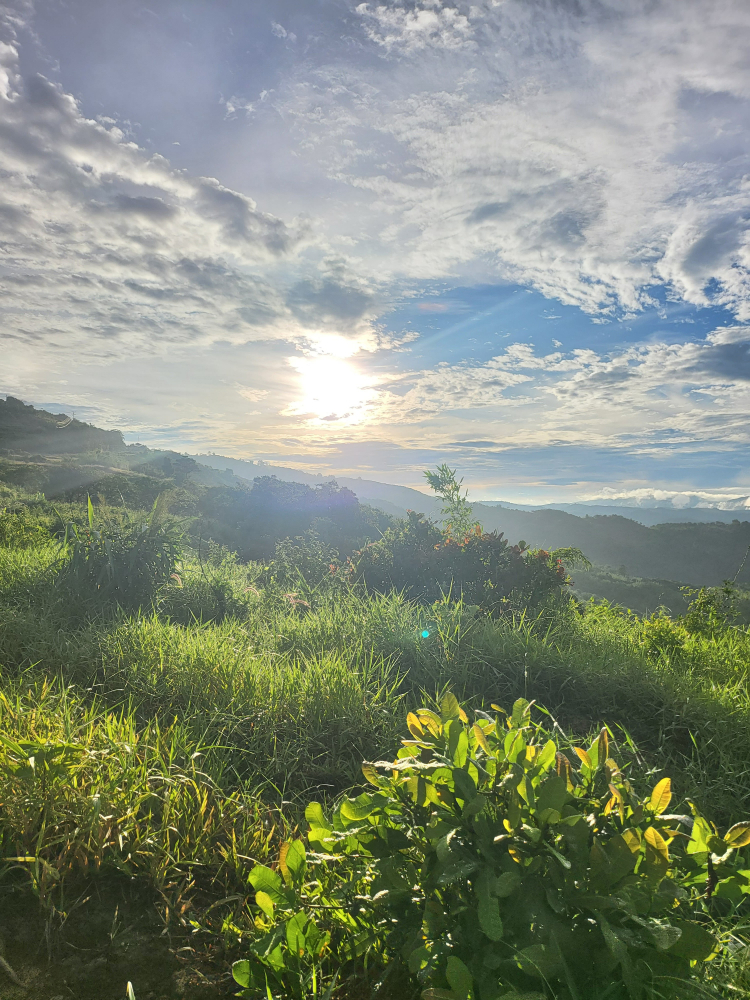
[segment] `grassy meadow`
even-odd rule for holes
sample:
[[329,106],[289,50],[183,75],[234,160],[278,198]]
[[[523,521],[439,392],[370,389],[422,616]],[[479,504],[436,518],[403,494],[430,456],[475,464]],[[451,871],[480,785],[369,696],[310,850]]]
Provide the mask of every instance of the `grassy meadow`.
[[[701,630],[663,615],[645,619],[606,603],[581,604],[564,595],[532,610],[491,616],[456,599],[421,606],[396,593],[376,595],[336,578],[315,582],[238,558],[215,544],[188,550],[151,600],[129,608],[76,591],[61,575],[61,546],[49,536],[56,517],[41,501],[7,523],[0,550],[0,893],[0,932],[10,973],[0,971],[0,996],[122,998],[130,981],[137,1000],[237,995],[231,969],[261,927],[247,875],[256,863],[274,867],[282,843],[305,832],[304,805],[314,799],[327,806],[363,788],[362,762],[391,759],[406,730],[406,715],[451,691],[468,712],[525,699],[545,709],[539,716],[565,746],[592,739],[604,724],[642,794],[664,776],[672,777],[677,812],[688,798],[722,830],[750,817],[750,635],[746,627],[729,625]],[[703,912],[722,944],[695,996],[750,997],[750,923],[743,902],[718,901]],[[420,985],[403,970],[382,987],[378,967],[342,961],[338,981],[314,982],[305,995],[347,997],[420,995]],[[70,505],[63,517],[86,521],[83,506]]]

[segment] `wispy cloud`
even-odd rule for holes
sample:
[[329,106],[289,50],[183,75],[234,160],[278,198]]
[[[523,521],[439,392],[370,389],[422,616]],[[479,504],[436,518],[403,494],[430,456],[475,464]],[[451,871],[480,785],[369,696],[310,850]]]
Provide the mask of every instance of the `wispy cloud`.
[[432,0],[405,5],[361,4],[356,8],[366,35],[360,67],[345,57],[296,75],[276,102],[298,127],[305,150],[336,182],[368,195],[355,205],[352,221],[380,239],[370,253],[382,253],[389,271],[415,278],[468,274],[475,280],[504,278],[531,284],[549,296],[591,311],[636,310],[649,302],[649,287],[659,285],[692,303],[721,302],[748,318],[748,164],[750,8],[739,0],[725,0],[718,15],[699,0],[642,0],[617,6],[587,0],[577,5],[549,4],[536,0],[445,4]]
[[[700,446],[725,449],[750,444],[750,428],[746,416],[750,403],[750,326],[719,328],[702,341],[674,344],[659,342],[634,345],[602,354],[589,349],[540,355],[529,345],[517,343],[484,364],[439,365],[436,369],[411,375],[406,392],[382,389],[372,419],[385,425],[392,436],[394,427],[403,427],[405,437],[425,443],[442,432],[445,441],[466,438],[466,446],[494,453],[510,448],[538,448],[553,445],[570,445],[636,451],[643,453],[688,450]],[[482,442],[475,442],[477,425],[482,427]]]

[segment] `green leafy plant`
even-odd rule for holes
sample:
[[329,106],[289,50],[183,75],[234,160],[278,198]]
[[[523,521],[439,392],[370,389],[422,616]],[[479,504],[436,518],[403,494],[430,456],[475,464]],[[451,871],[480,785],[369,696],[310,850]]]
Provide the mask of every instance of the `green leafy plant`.
[[453,695],[444,696],[438,713],[426,707],[408,715],[409,734],[394,760],[363,765],[363,773],[374,790],[341,800],[329,819],[319,803],[307,806],[309,855],[299,841],[288,847],[281,874],[257,866],[250,875],[263,934],[251,944],[251,957],[236,967],[236,977],[253,996],[269,986],[289,987],[284,975],[305,957],[309,968],[331,949],[341,963],[368,947],[386,961],[400,956],[424,987],[424,1000],[494,1000],[501,997],[554,997],[560,1000],[633,1000],[652,995],[684,997],[685,984],[701,978],[706,963],[721,947],[709,928],[708,907],[714,894],[737,902],[750,893],[750,872],[737,861],[737,851],[750,843],[750,823],[737,823],[723,836],[693,807],[691,816],[667,813],[672,797],[670,778],[662,778],[644,798],[611,755],[610,735],[605,726],[588,748],[563,746],[532,718],[532,704],[520,698],[509,715],[494,705],[495,714],[477,713],[472,723]]
[[148,516],[131,515],[125,511],[118,517],[97,518],[92,501],[88,497],[88,521],[84,527],[69,521],[65,525],[61,539],[62,558],[57,579],[58,586],[82,598],[102,603],[113,601],[124,607],[137,607],[153,600],[158,590],[174,576],[181,549],[181,529],[168,515],[168,494],[162,494],[157,498]]
[[387,529],[382,538],[354,555],[350,564],[351,578],[364,582],[368,589],[379,592],[402,591],[409,597],[430,604],[449,595],[494,612],[538,603],[557,593],[570,582],[563,561],[555,553],[527,548],[523,541],[513,546],[499,532],[484,533],[479,525],[464,536],[443,533],[420,514],[409,512],[407,520],[395,527]]
[[[698,589],[683,587],[682,592],[685,598],[691,599],[686,613],[679,619],[680,623],[688,633],[710,639],[721,635],[742,619],[747,603],[747,593],[742,591],[733,582],[727,581],[720,587],[702,587]],[[745,606],[743,609],[743,597]]]
[[659,610],[643,620],[640,627],[642,645],[648,655],[653,658],[657,658],[661,655],[672,656],[682,651],[690,634],[684,626],[670,617],[663,608]]
[[473,515],[473,508],[468,499],[468,490],[463,490],[463,479],[456,479],[457,471],[449,468],[446,462],[436,467],[435,471],[425,471],[424,475],[430,487],[443,502],[441,511],[444,531],[447,536],[459,538],[470,533],[477,527],[481,529]]
[[307,880],[307,853],[303,842],[299,839],[282,844],[277,872],[263,865],[256,865],[250,873],[249,882],[255,891],[256,927],[261,933],[250,944],[251,957],[234,963],[232,971],[235,981],[244,988],[239,996],[278,996],[299,998],[325,996],[330,997],[335,981],[324,991],[324,959],[331,943],[331,929],[321,929],[315,918],[316,911],[327,911],[326,923],[336,922],[356,929],[356,922],[347,916],[342,901],[330,886],[318,879]]

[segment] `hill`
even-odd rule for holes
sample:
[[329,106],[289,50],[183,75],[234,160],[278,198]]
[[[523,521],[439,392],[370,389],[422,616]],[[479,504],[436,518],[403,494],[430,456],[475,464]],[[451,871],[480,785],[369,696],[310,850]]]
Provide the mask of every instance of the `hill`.
[[0,452],[8,453],[51,454],[72,454],[89,451],[101,450],[110,451],[123,449],[125,445],[122,433],[116,430],[106,431],[63,414],[53,414],[26,404],[12,396],[7,396],[5,400],[0,399]]
[[[256,549],[242,541],[259,514],[249,496],[255,479],[271,476],[283,483],[296,483],[318,492],[334,477],[216,455],[187,456],[137,445],[125,445],[120,431],[108,431],[42,411],[11,398],[0,402],[0,433],[7,457],[0,460],[0,481],[53,497],[81,500],[89,493],[136,506],[149,505],[161,490],[178,487],[188,492],[186,512],[207,517],[213,536],[248,556]],[[715,521],[699,523],[674,520],[687,512],[664,509],[625,508],[627,517],[611,506],[564,505],[568,510],[554,508],[522,509],[499,503],[475,503],[473,512],[487,530],[501,531],[513,542],[523,539],[530,545],[551,549],[570,546],[580,547],[592,562],[607,572],[575,576],[582,594],[593,593],[599,596],[624,595],[638,611],[652,608],[659,594],[664,594],[663,603],[674,606],[679,582],[695,586],[718,584],[737,575],[738,583],[750,583],[750,560],[738,571],[750,543],[750,522],[725,518],[734,511],[711,511]],[[440,506],[433,496],[408,487],[343,476],[336,479],[339,489],[350,491],[360,504],[403,518],[409,508],[436,518]],[[346,532],[347,545],[377,529],[377,518],[369,518],[370,527]],[[291,517],[288,534],[297,534],[317,519]],[[638,521],[647,516],[665,518],[660,523],[648,525]],[[709,516],[705,509],[690,508],[697,518]],[[33,445],[33,450],[23,451],[23,444]]]

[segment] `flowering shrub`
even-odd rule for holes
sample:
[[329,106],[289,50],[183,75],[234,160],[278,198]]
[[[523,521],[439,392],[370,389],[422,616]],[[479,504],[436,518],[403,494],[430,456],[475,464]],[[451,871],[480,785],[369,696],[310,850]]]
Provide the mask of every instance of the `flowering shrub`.
[[483,532],[479,526],[460,537],[441,531],[421,515],[410,510],[407,520],[385,532],[382,538],[356,553],[350,564],[351,576],[376,592],[403,591],[410,597],[429,604],[449,594],[497,613],[514,602],[527,603],[541,600],[570,583],[564,564],[554,553],[526,548],[523,542],[513,546],[499,532]]

